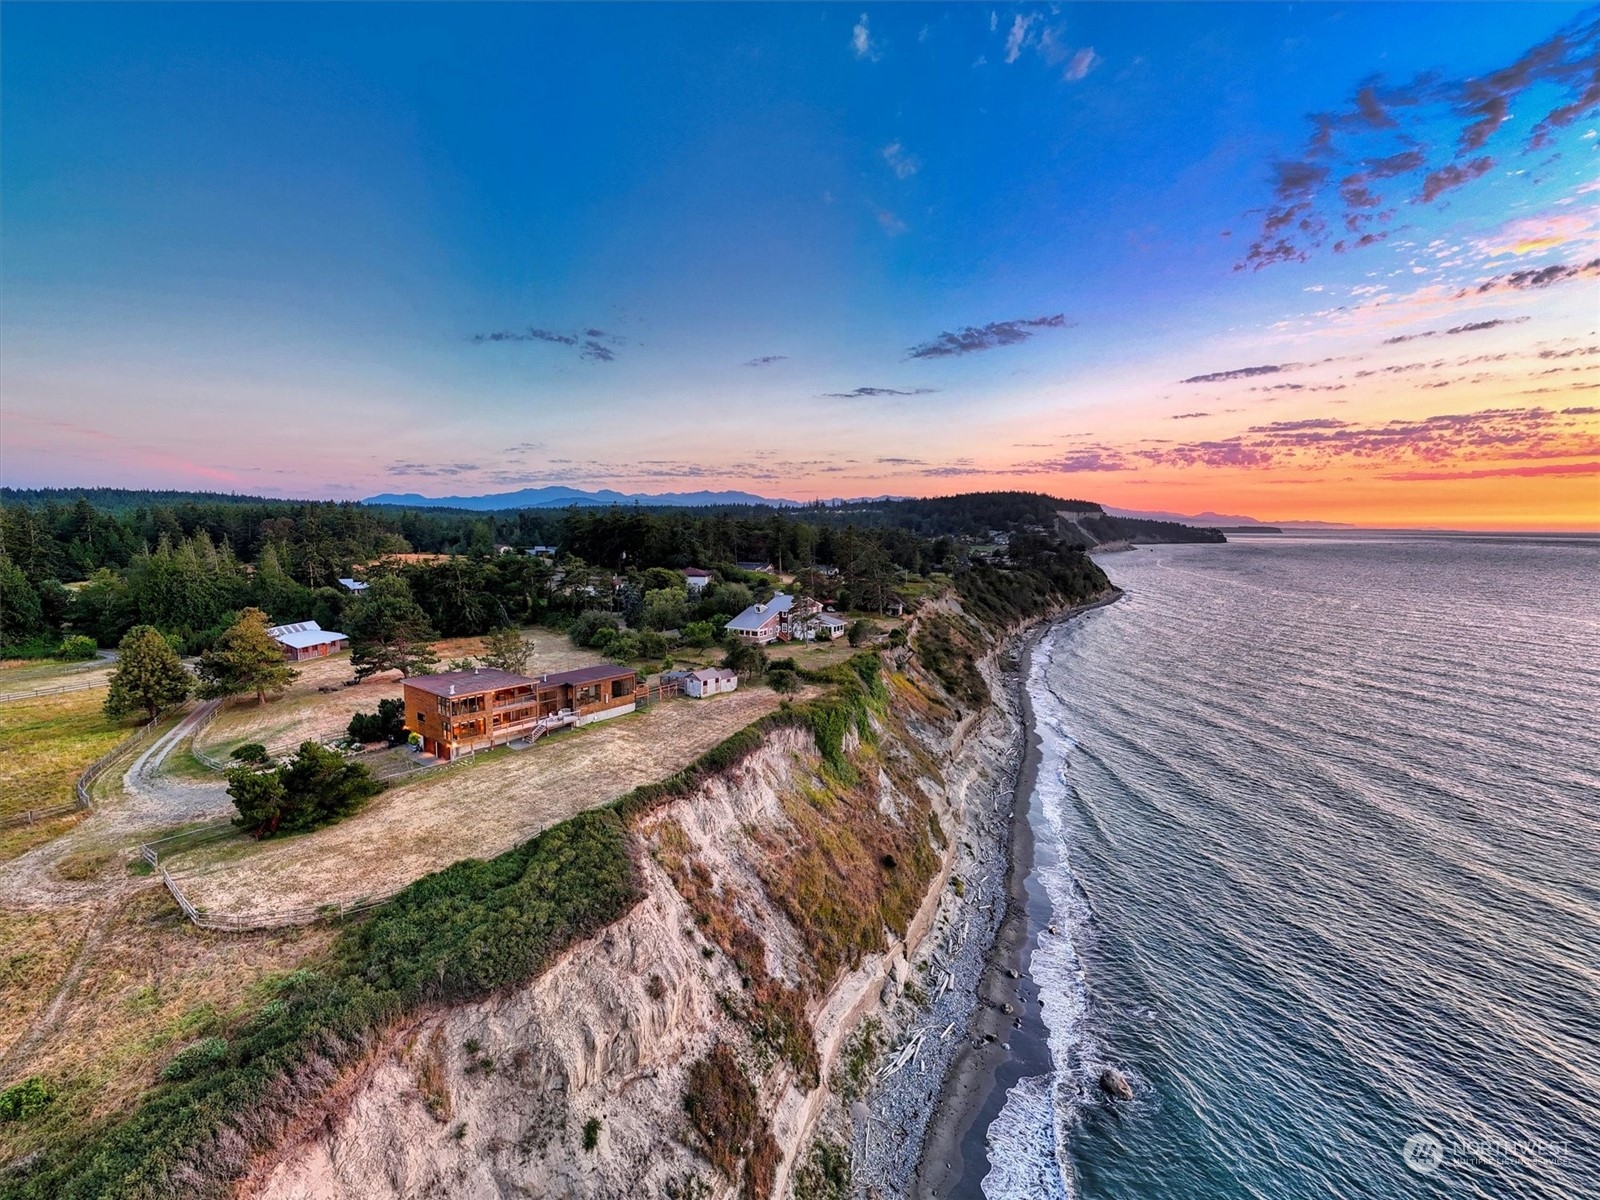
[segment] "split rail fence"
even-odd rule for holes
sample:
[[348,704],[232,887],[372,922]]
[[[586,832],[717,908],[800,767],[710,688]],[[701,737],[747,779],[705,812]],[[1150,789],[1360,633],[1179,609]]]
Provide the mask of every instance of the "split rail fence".
[[77,812],[93,810],[92,789],[95,782],[113,762],[130,750],[142,744],[155,728],[156,722],[149,722],[89,765],[78,777],[74,785],[74,799],[69,802],[40,809],[32,809],[0,818],[0,830],[32,824]]

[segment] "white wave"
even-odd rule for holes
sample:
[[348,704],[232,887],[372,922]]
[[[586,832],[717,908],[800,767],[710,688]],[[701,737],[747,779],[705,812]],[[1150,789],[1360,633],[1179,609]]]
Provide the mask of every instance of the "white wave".
[[1073,1193],[1069,1177],[1062,1168],[1063,1157],[1058,1144],[1057,1123],[1051,1081],[1046,1075],[1022,1078],[1008,1093],[1003,1107],[988,1129],[990,1169],[980,1184],[986,1200],[1069,1200]]

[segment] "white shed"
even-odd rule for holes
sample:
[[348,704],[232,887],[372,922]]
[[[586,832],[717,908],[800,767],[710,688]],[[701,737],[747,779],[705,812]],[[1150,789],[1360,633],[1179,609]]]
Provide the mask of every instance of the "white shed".
[[690,697],[703,698],[721,693],[736,691],[738,684],[738,677],[735,671],[724,668],[702,668],[688,673],[685,683],[685,691]]

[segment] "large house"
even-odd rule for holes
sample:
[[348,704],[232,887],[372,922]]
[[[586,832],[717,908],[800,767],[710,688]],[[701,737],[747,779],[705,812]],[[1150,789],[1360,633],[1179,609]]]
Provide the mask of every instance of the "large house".
[[349,641],[346,635],[340,632],[323,630],[316,621],[312,620],[268,628],[267,632],[283,649],[286,660],[295,662],[322,657],[348,648]]
[[531,740],[559,727],[583,725],[634,711],[638,680],[632,668],[606,664],[534,677],[487,668],[442,673],[403,679],[406,728],[421,737],[423,751],[444,760],[525,738]]
[[779,592],[766,602],[753,604],[726,623],[725,630],[740,640],[759,645],[766,645],[778,639],[786,618],[794,603],[794,598],[786,593]]
[[738,639],[763,646],[774,641],[806,641],[825,636],[831,639],[838,637],[845,631],[847,623],[833,614],[823,612],[821,604],[810,598],[796,598],[786,593],[778,592],[768,601],[750,606],[726,624],[725,629]]

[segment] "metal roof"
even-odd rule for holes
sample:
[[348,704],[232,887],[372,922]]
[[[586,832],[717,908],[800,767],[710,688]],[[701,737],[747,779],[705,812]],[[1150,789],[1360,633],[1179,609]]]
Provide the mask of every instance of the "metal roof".
[[274,635],[274,640],[285,646],[300,649],[346,640],[348,636],[340,632],[314,628],[310,630],[304,630]]
[[752,605],[729,621],[724,628],[735,630],[744,630],[755,631],[759,630],[777,616],[788,611],[793,604],[793,596],[779,592],[763,604]]
[[270,637],[278,638],[282,635],[300,633],[320,630],[319,624],[314,619],[302,622],[287,624],[269,628],[267,631]]
[[693,677],[703,682],[717,682],[737,678],[737,673],[731,669],[723,668],[702,668],[689,673]]
[[347,577],[339,577],[338,582],[351,592],[360,592],[368,589],[369,584]]
[[690,567],[683,570],[683,574],[688,577],[697,578],[709,578],[713,577],[713,572],[703,569]]

